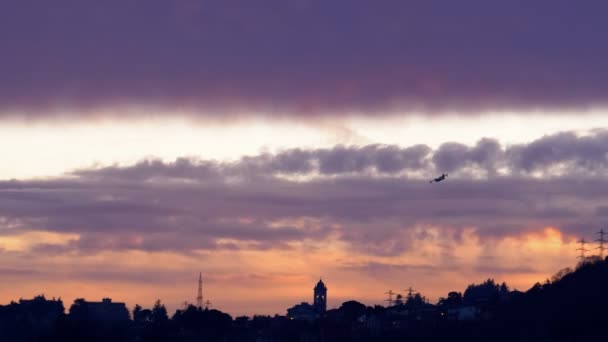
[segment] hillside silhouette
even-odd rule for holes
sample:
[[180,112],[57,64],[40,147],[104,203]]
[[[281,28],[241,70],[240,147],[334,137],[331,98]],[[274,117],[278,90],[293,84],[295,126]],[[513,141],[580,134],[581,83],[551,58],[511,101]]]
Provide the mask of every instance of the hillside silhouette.
[[538,282],[522,296],[502,307],[494,323],[501,326],[504,333],[509,337],[514,337],[524,341],[533,340],[576,341],[588,338],[597,338],[606,339],[606,323],[608,323],[608,259],[602,260],[596,257],[592,257],[579,264],[575,271],[567,268],[560,271],[549,280],[542,284]]
[[256,341],[525,341],[583,341],[593,338],[605,341],[608,318],[608,259],[593,257],[584,260],[574,269],[564,268],[549,279],[535,284],[525,292],[510,290],[506,283],[497,283],[492,278],[478,284],[471,284],[462,292],[452,291],[432,305],[422,294],[410,291],[407,296],[398,295],[396,300],[388,306],[367,306],[356,301],[346,301],[337,309],[314,311],[312,316],[306,313],[312,307],[306,303],[296,305],[287,316],[276,316],[233,317],[220,311],[190,305],[170,315],[160,300],[156,301],[150,309],[137,305],[129,312],[124,304],[106,298],[99,302],[88,302],[83,299],[76,299],[66,314],[62,299],[48,299],[41,295],[29,300],[22,299],[0,307],[0,341]]

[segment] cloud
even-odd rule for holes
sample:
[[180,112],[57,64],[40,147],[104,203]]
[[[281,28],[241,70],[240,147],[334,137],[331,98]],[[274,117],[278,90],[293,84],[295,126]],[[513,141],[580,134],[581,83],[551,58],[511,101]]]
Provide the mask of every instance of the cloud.
[[54,2],[9,0],[3,2],[0,9],[1,54],[0,111],[5,116],[19,111],[32,118],[46,117],[70,108],[81,115],[115,107],[173,108],[213,116],[244,112],[243,108],[275,115],[339,113],[357,111],[370,113],[397,109],[429,112],[482,110],[587,108],[606,104],[608,47],[601,43],[608,26],[602,15],[608,8],[604,1],[589,1],[582,5],[563,0],[546,0],[531,2],[508,1],[498,4],[480,0],[469,0],[457,6],[440,0],[422,1],[307,0],[269,1],[261,7],[244,0],[171,1],[167,0],[108,0],[103,2],[59,0]]
[[549,166],[561,166],[566,168],[566,172],[574,170],[578,170],[585,173],[601,172],[605,169],[608,162],[608,152],[605,147],[608,142],[608,131],[602,130],[590,136],[579,137],[570,132],[566,132],[545,137],[525,146],[516,146],[509,151],[512,155],[510,159],[514,167],[523,171],[532,171],[545,168]]
[[[400,274],[415,273],[420,274],[435,275],[441,272],[463,272],[465,267],[471,267],[468,265],[459,265],[455,263],[451,265],[437,264],[412,264],[404,263],[400,264],[376,262],[368,262],[359,264],[346,264],[342,266],[344,270],[367,274],[372,277],[383,278],[395,274]],[[538,270],[528,266],[505,267],[498,265],[487,265],[474,266],[474,272],[491,276],[498,275],[503,276],[506,274],[537,274]]]
[[391,175],[445,172],[457,172],[463,178],[470,176],[496,176],[500,173],[528,177],[532,175],[543,176],[565,175],[596,176],[605,171],[608,165],[608,131],[597,129],[585,135],[578,135],[572,132],[564,132],[545,136],[528,143],[503,146],[495,139],[483,138],[473,146],[452,142],[443,143],[435,151],[425,145],[402,147],[394,145],[338,146],[322,149],[291,149],[272,154],[245,157],[235,162],[225,163],[189,158],[179,158],[170,164],[157,160],[145,160],[131,167],[107,167],[99,169],[86,169],[75,171],[74,175],[89,178],[112,178],[118,181],[169,179],[176,181],[214,182],[255,177],[296,176],[316,175],[325,176],[339,176],[368,174]]
[[[576,239],[596,239],[594,233],[606,223],[608,182],[602,177],[606,172],[606,131],[596,130],[583,135],[566,132],[542,137],[527,144],[504,145],[493,139],[483,139],[471,146],[452,142],[433,148],[423,145],[406,147],[391,145],[341,146],[317,149],[288,149],[274,153],[263,153],[224,163],[201,158],[179,158],[172,162],[150,159],[129,166],[109,165],[76,170],[59,177],[0,181],[0,252],[4,262],[0,267],[11,284],[27,284],[5,294],[5,300],[34,295],[44,286],[46,293],[93,298],[111,297],[131,303],[151,303],[159,297],[177,307],[189,292],[194,297],[199,269],[204,273],[206,297],[225,308],[237,308],[229,300],[237,293],[265,298],[271,285],[277,306],[267,310],[272,313],[308,296],[308,281],[313,285],[321,274],[338,296],[374,303],[388,289],[396,290],[411,286],[434,299],[452,290],[463,290],[467,284],[494,277],[522,290],[575,260]],[[447,181],[430,185],[427,179],[449,169]],[[257,306],[238,309],[249,313],[262,310]]]
[[480,266],[475,268],[475,271],[480,273],[490,275],[488,276],[499,275],[503,276],[506,274],[534,274],[540,272],[534,268],[529,266],[507,267],[485,266]]
[[405,272],[414,270],[433,273],[438,271],[442,268],[436,265],[422,264],[393,264],[377,262],[368,262],[366,263],[356,264],[348,263],[342,266],[344,269],[357,272],[363,272],[368,273],[373,276],[380,276],[391,273],[400,272]]
[[9,277],[21,277],[26,276],[37,275],[41,273],[37,270],[33,269],[22,269],[10,268],[0,267],[0,271],[4,276]]
[[[106,250],[186,251],[207,250],[254,250],[289,249],[303,245],[311,248],[328,241],[337,239],[353,250],[374,255],[399,255],[423,239],[418,230],[426,227],[452,230],[475,229],[480,239],[501,239],[552,226],[569,236],[578,235],[589,227],[604,223],[608,183],[600,175],[607,171],[605,131],[598,131],[585,136],[562,133],[541,138],[528,144],[503,146],[490,139],[483,139],[474,146],[447,143],[434,150],[425,146],[402,147],[373,145],[360,147],[338,146],[332,149],[288,150],[274,154],[263,154],[228,163],[183,158],[170,163],[148,159],[131,166],[114,166],[79,170],[60,178],[41,180],[16,180],[0,182],[0,234],[7,235],[30,231],[43,231],[78,234],[76,238],[62,245],[40,243],[33,251],[52,254],[66,252],[95,253]],[[449,180],[439,184],[428,184],[427,179],[443,170],[450,171]]]

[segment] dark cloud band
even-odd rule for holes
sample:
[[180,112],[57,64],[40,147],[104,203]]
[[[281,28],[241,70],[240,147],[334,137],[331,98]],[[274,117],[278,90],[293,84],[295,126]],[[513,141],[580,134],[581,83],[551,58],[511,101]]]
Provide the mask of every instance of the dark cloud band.
[[608,10],[608,3],[598,0],[581,3],[559,0],[487,2],[482,0],[450,1],[281,0],[265,1],[263,6],[244,0],[156,0],[58,1],[6,0],[0,6],[0,108],[5,114],[12,110],[24,110],[33,117],[46,116],[50,109],[73,108],[84,114],[90,109],[120,106],[161,106],[183,109],[209,108],[240,111],[244,108],[272,113],[310,113],[407,109],[435,112],[443,110],[531,109],[582,108],[606,104],[608,62],[608,46],[603,43],[608,26],[603,14]]

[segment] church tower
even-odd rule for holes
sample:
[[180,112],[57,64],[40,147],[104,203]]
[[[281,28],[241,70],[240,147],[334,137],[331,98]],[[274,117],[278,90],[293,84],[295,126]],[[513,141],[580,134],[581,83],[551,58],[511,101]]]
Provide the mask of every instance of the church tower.
[[316,312],[320,313],[324,313],[326,311],[327,303],[327,289],[325,285],[322,281],[321,278],[314,289],[314,297],[313,306]]

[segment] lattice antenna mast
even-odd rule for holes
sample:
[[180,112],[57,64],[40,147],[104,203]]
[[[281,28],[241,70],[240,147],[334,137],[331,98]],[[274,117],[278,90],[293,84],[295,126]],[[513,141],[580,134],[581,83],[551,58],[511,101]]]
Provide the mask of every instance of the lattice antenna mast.
[[584,261],[585,257],[585,252],[590,251],[584,247],[584,246],[590,242],[585,241],[584,237],[583,239],[582,239],[576,242],[581,244],[581,247],[576,250],[579,251],[580,251],[580,255],[577,258],[581,259],[581,261]]
[[197,302],[197,308],[202,309],[203,307],[203,301],[202,282],[202,273],[203,272],[199,273],[198,289]]
[[604,247],[604,244],[608,241],[604,239],[604,235],[606,234],[602,228],[600,231],[595,234],[600,234],[600,238],[593,241],[595,241],[599,243],[599,247],[595,248],[600,250],[600,256],[603,260],[604,254],[604,250],[608,249],[607,247]]
[[407,299],[409,299],[413,298],[413,293],[414,295],[415,291],[411,286],[409,288],[405,290],[407,293]]
[[207,310],[211,307],[212,304],[213,303],[208,300],[207,299],[204,303],[204,309]]
[[393,306],[394,302],[393,297],[396,293],[391,290],[389,290],[389,291],[384,294],[386,294],[388,295],[388,299],[384,300],[389,303],[388,304],[389,307]]

